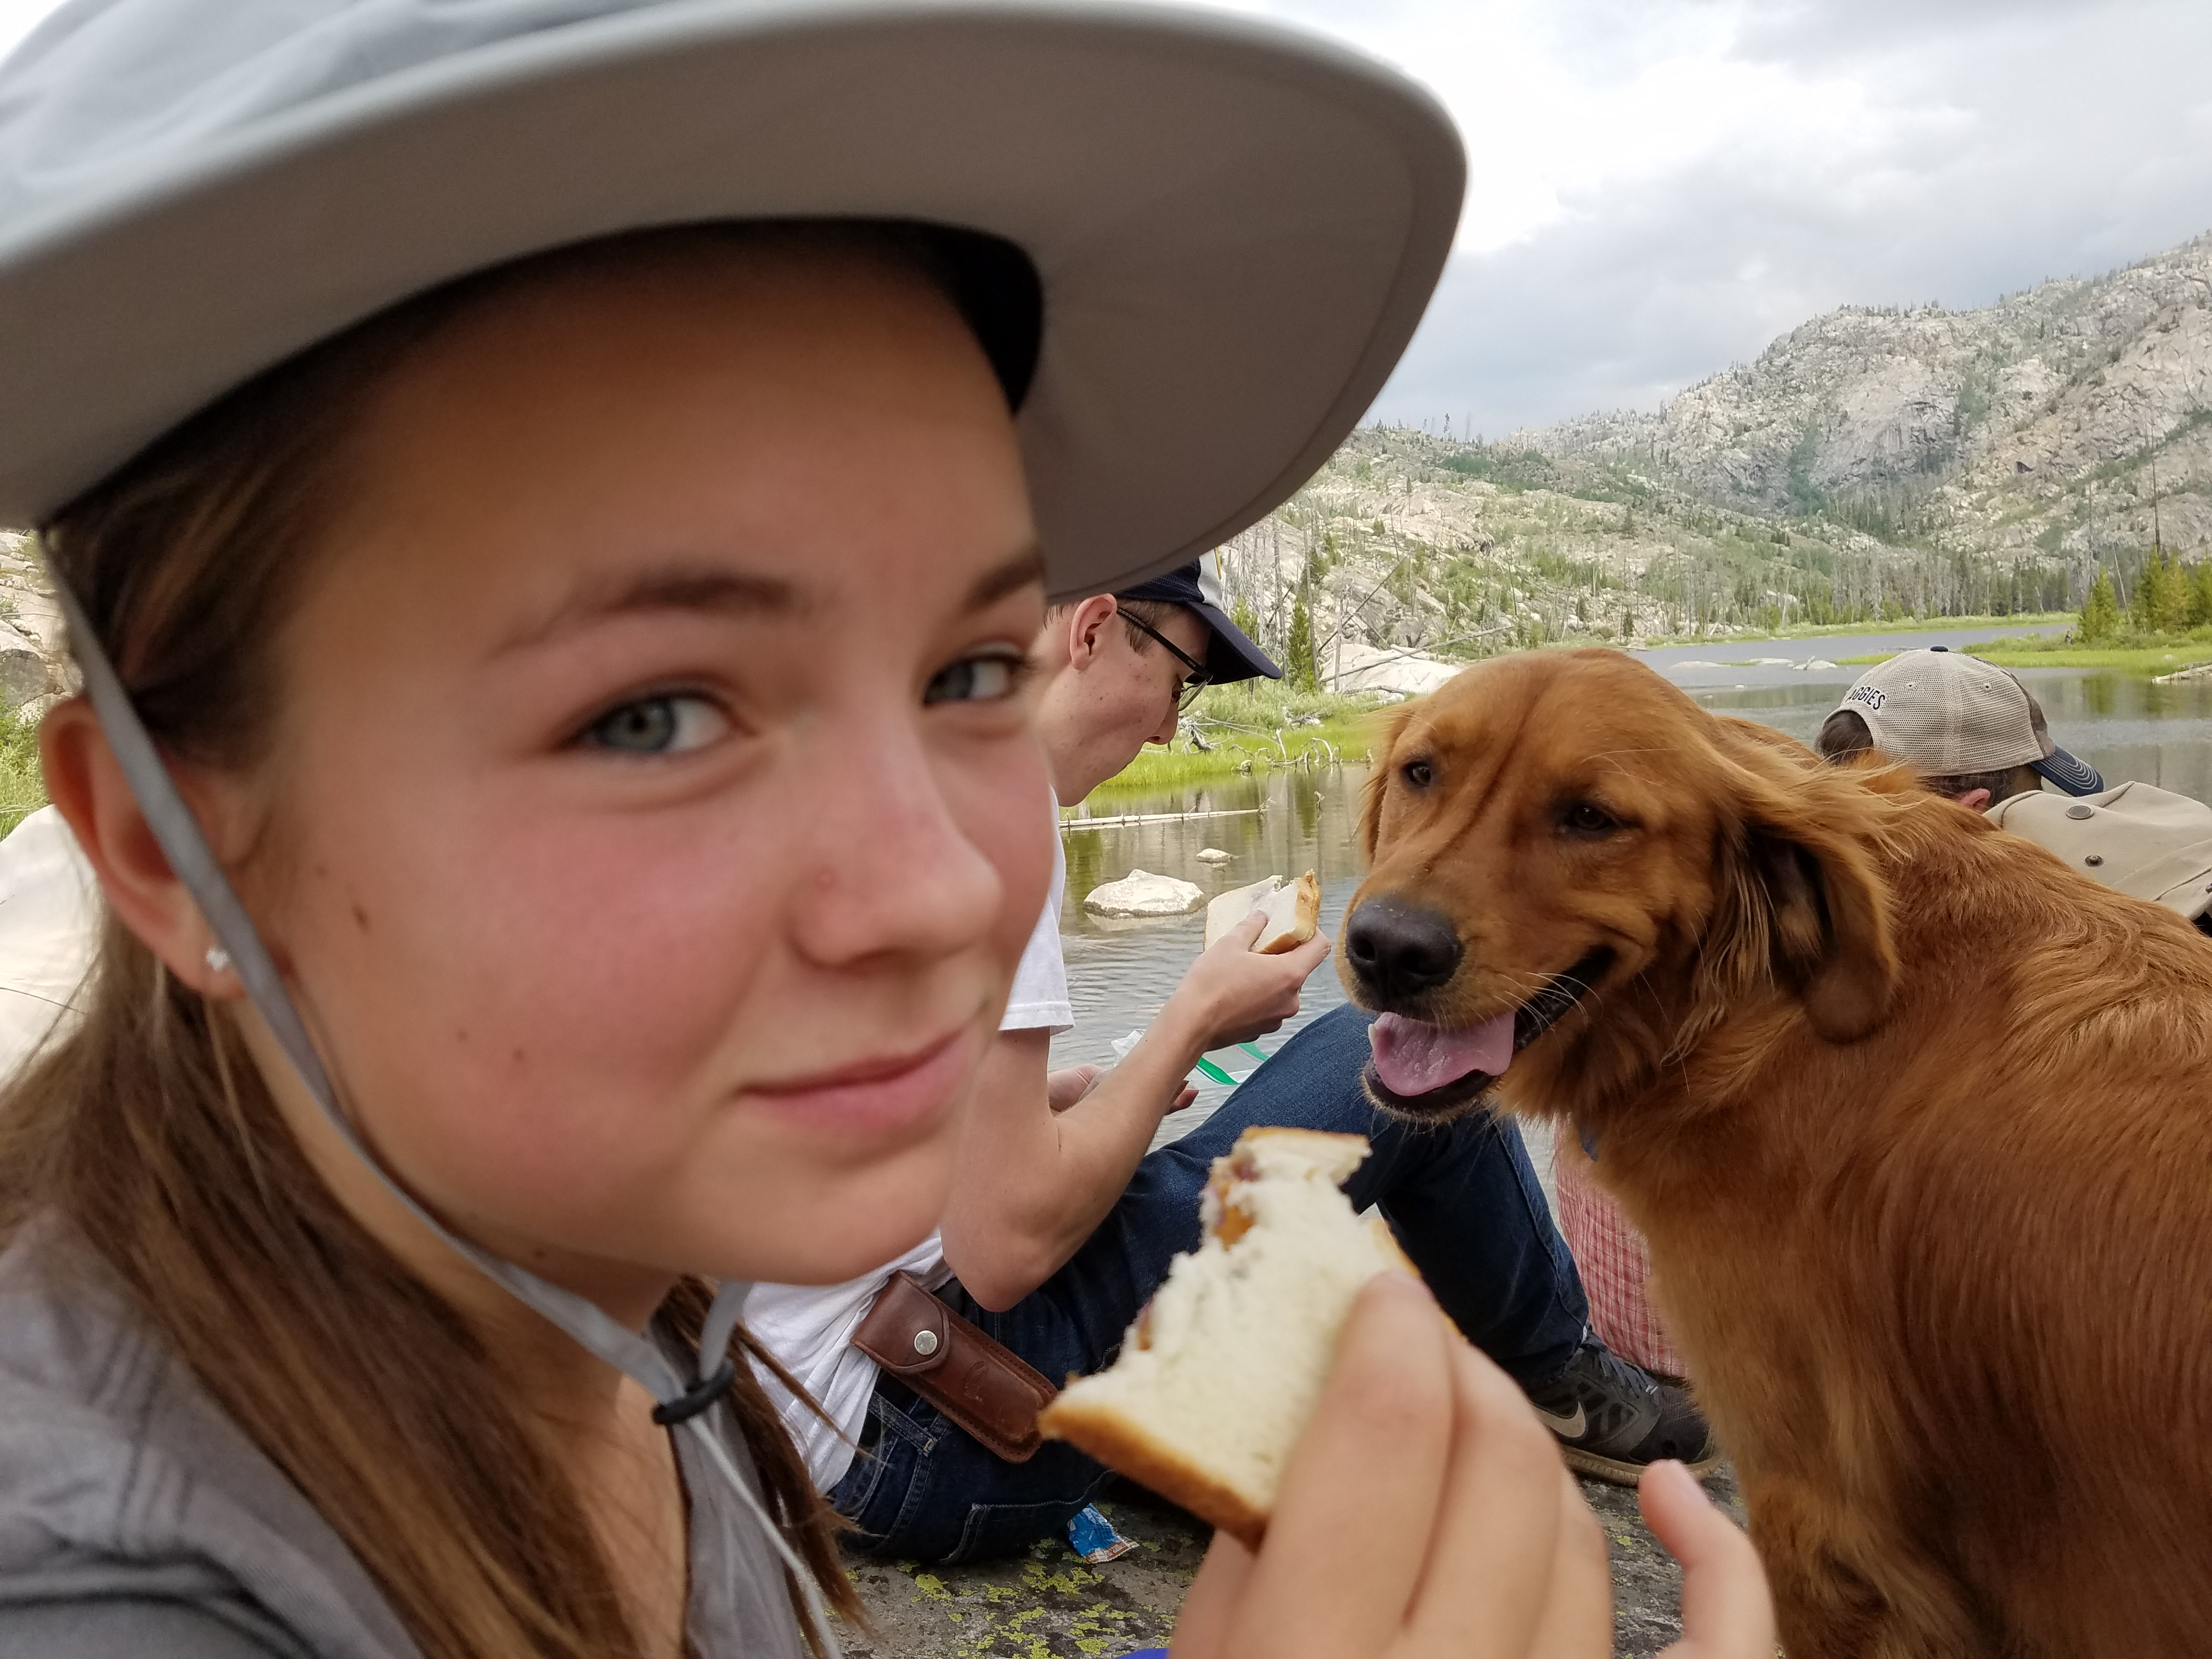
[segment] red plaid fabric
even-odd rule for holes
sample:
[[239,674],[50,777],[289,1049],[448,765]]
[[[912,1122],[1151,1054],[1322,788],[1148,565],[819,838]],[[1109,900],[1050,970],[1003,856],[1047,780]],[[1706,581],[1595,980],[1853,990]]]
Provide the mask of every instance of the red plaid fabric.
[[1593,1331],[1616,1353],[1648,1370],[1674,1378],[1684,1375],[1684,1364],[1646,1294],[1652,1264],[1647,1242],[1610,1198],[1593,1182],[1589,1159],[1564,1133],[1554,1160],[1554,1178],[1560,1225],[1583,1281]]

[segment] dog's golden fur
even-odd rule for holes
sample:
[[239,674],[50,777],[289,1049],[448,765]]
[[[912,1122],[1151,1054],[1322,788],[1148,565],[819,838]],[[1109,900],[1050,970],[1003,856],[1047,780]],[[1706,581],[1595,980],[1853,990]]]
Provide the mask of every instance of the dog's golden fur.
[[[1613,955],[1580,1004],[1515,1060],[1495,1091],[1513,1109],[1572,1122],[1598,1146],[1597,1176],[1650,1239],[1659,1301],[1744,1489],[1792,1658],[2182,1655],[2212,1650],[2212,943],[2173,914],[2105,889],[1878,761],[1831,769],[1778,733],[1713,715],[1625,655],[1584,651],[1503,659],[1469,671],[1390,722],[1363,817],[1372,868],[1353,903],[1385,894],[1441,911],[1466,947],[1452,981],[1402,1012],[1453,1026],[1491,1017],[1599,947]],[[1378,1006],[1347,967],[1354,998]]]

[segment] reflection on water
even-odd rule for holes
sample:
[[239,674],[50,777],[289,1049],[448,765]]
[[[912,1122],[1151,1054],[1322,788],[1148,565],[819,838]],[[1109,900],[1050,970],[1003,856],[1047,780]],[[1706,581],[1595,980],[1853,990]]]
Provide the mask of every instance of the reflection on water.
[[[1310,868],[1318,872],[1322,888],[1322,927],[1334,938],[1347,901],[1361,874],[1355,834],[1361,767],[1320,774],[1291,772],[1231,780],[1134,799],[1115,798],[1109,810],[1117,814],[1238,811],[1239,816],[1073,831],[1063,836],[1068,870],[1061,922],[1076,1027],[1054,1043],[1054,1065],[1112,1061],[1111,1041],[1151,1020],[1203,945],[1203,911],[1164,921],[1109,921],[1091,916],[1080,908],[1083,896],[1097,885],[1139,868],[1195,882],[1210,896],[1275,874],[1293,877]],[[1332,961],[1310,979],[1300,1019],[1261,1045],[1271,1050],[1300,1024],[1342,1000]],[[1251,1057],[1231,1052],[1214,1057],[1232,1073],[1249,1070]],[[1228,852],[1230,862],[1210,866],[1196,858],[1206,848]]]

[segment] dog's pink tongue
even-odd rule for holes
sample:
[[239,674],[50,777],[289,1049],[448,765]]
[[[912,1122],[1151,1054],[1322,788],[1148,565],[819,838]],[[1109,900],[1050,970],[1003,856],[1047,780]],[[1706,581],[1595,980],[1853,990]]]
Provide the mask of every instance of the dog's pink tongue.
[[1379,1079],[1395,1094],[1410,1097],[1425,1094],[1478,1071],[1493,1076],[1505,1073],[1513,1054],[1514,1015],[1508,1011],[1471,1028],[1446,1029],[1385,1012],[1369,1028],[1374,1066]]

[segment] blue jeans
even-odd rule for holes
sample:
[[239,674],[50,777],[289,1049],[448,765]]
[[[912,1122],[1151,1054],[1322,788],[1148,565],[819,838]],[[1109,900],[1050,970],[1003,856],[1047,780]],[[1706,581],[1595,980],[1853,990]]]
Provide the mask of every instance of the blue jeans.
[[[1093,1371],[1109,1362],[1175,1256],[1200,1243],[1199,1198],[1212,1163],[1251,1125],[1286,1126],[1366,1134],[1373,1152],[1346,1185],[1355,1207],[1377,1206],[1444,1308],[1468,1337],[1525,1385],[1559,1373],[1584,1337],[1588,1306],[1571,1258],[1552,1219],[1516,1126],[1480,1112],[1440,1127],[1416,1126],[1376,1112],[1358,1082],[1369,1054],[1366,1015],[1348,1005],[1319,1018],[1285,1044],[1195,1131],[1145,1158],[1117,1206],[1069,1261],[1039,1289],[1006,1312],[984,1310],[954,1281],[938,1292],[950,1305],[1050,1378]],[[1066,1444],[1049,1442],[1025,1464],[1001,1461],[896,1380],[879,1379],[859,1457],[831,1496],[860,1547],[903,1559],[951,1563],[1012,1552],[1059,1530],[1086,1504],[1106,1474],[1099,1464]]]

